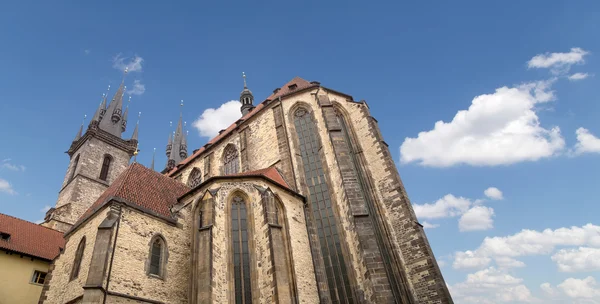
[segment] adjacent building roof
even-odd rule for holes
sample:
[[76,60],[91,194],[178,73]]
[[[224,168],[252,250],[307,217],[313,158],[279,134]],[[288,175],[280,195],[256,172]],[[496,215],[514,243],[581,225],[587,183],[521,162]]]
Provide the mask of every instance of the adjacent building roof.
[[293,191],[275,167],[271,167],[267,168],[254,171],[250,171],[229,175],[224,177],[231,176],[238,176],[242,177],[246,176],[251,177],[256,176],[260,176],[264,177],[278,185],[289,190]]
[[[299,77],[295,77],[290,81],[280,88],[276,90],[264,101],[258,105],[250,112],[240,119],[242,121],[248,120],[265,107],[265,103],[270,100],[274,100],[280,97],[282,97],[313,87],[319,87],[319,82],[309,82]],[[173,169],[167,173],[169,176],[173,176],[180,168],[186,165],[204,153],[204,151],[212,145],[231,134],[238,126],[238,122],[231,125],[227,128],[219,133],[220,134],[212,139],[203,147],[198,150],[190,156],[183,160]]]
[[0,234],[3,234],[9,240],[0,239],[0,248],[47,260],[52,260],[59,255],[60,251],[65,247],[65,241],[61,232],[20,219],[0,213]]
[[191,189],[182,183],[143,166],[138,163],[132,163],[105,191],[81,217],[71,230],[76,229],[79,225],[113,199],[118,200],[135,208],[140,209],[145,212],[169,219],[174,219],[169,209],[173,205],[177,202],[177,198]]

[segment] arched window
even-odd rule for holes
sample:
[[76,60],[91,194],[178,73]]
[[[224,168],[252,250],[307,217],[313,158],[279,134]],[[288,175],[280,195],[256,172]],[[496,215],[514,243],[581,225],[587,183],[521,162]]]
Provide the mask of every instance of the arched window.
[[105,155],[105,156],[103,160],[102,166],[99,178],[102,180],[106,181],[107,179],[110,166],[110,165],[112,161],[112,157],[109,155]]
[[187,183],[189,187],[193,188],[199,185],[202,181],[202,174],[199,168],[193,168],[188,178],[188,179]]
[[80,156],[79,154],[78,154],[75,159],[73,163],[72,169],[70,174],[69,181],[70,181],[74,178],[78,164],[78,163]]
[[86,241],[86,237],[84,236],[80,241],[76,251],[75,256],[72,267],[71,275],[70,276],[70,280],[72,280],[78,277],[82,260],[83,254],[85,249]]
[[248,245],[248,226],[246,205],[242,197],[236,196],[233,200],[231,208],[231,235],[233,251],[234,278],[235,296],[235,304],[247,304],[252,303],[250,267],[250,255]]
[[331,200],[331,192],[325,178],[320,152],[321,144],[312,113],[303,108],[299,108],[294,112],[293,120],[298,141],[305,177],[308,182],[309,202],[317,230],[321,252],[325,265],[327,280],[332,299],[336,302],[343,303],[355,303],[351,289],[346,265],[343,256],[340,236],[338,232],[337,216],[334,212]]
[[148,267],[148,274],[162,278],[164,278],[165,274],[166,257],[167,253],[166,243],[162,236],[158,235],[151,240],[150,247]]
[[233,144],[228,144],[224,150],[223,155],[223,175],[235,174],[239,172],[239,154],[236,148]]

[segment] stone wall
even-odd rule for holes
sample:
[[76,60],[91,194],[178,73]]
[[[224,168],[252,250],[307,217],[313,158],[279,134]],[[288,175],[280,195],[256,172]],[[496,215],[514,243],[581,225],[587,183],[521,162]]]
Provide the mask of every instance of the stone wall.
[[[48,288],[46,292],[46,299],[42,302],[45,304],[63,304],[76,298],[83,295],[83,287],[86,282],[96,237],[97,229],[100,224],[105,218],[109,208],[104,208],[91,218],[77,230],[71,234],[67,236],[65,248],[62,254],[54,260],[53,264],[52,277],[48,284]],[[70,278],[76,251],[80,241],[85,235],[86,243],[84,252],[78,277],[71,281]]]
[[[190,249],[191,235],[189,219],[186,209],[181,211],[181,218],[177,226],[130,208],[123,207],[122,210],[115,250],[110,281],[108,288],[109,292],[115,292],[166,303],[187,303],[190,272]],[[147,274],[151,241],[158,233],[165,238],[167,248],[166,271],[164,278],[161,278]]]

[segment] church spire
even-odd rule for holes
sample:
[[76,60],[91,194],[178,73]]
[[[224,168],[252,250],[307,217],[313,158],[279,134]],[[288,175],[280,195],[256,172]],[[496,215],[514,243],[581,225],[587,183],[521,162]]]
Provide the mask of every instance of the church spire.
[[102,96],[99,106],[90,122],[90,126],[93,125],[98,125],[104,114],[106,110],[106,101],[108,93],[110,89],[110,85],[109,84],[107,91],[107,93],[103,93]]
[[156,152],[156,148],[154,148],[153,151],[152,161],[150,167],[150,169],[154,171],[155,157]]
[[141,112],[139,112],[138,115],[138,119],[134,130],[132,135],[131,140],[139,141],[138,140],[138,135],[139,123],[141,115]]
[[129,70],[125,69],[123,79],[118,89],[109,105],[105,112],[100,121],[99,128],[111,134],[120,138],[123,131],[122,125],[123,101],[123,96],[126,90],[126,86],[124,84],[125,76]]
[[244,72],[242,73],[244,84],[244,88],[240,95],[241,109],[242,116],[244,116],[254,109],[253,102],[254,98],[252,92],[248,89],[246,80],[246,76]]
[[74,140],[72,141],[76,141],[79,140],[82,136],[83,132],[83,128],[85,121],[85,117],[86,119],[87,115],[84,115],[84,117],[82,121],[82,123],[76,136]]
[[131,96],[129,96],[129,97],[124,114],[123,115],[121,126],[121,132],[125,132],[127,123],[128,111],[131,100]]
[[166,152],[168,160],[166,169],[170,169],[187,157],[187,141],[186,136],[183,131],[183,100],[181,100],[180,107],[180,116],[177,125],[176,129],[173,133],[173,137],[169,136],[169,141],[167,145]]

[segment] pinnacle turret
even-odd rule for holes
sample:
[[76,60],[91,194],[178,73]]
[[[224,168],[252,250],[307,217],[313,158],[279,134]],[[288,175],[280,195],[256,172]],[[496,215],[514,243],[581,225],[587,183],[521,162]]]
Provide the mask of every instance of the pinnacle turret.
[[[184,133],[183,126],[182,111],[181,109],[179,120],[175,131],[173,137],[169,136],[169,141],[167,145],[166,152],[168,160],[167,165],[168,170],[173,167],[187,157],[187,143],[186,134]],[[182,99],[180,106],[183,107],[183,101]]]
[[244,88],[240,95],[241,109],[242,116],[244,116],[248,113],[253,109],[254,109],[253,102],[254,98],[252,92],[248,89],[246,81],[246,76],[244,72],[243,71]]

